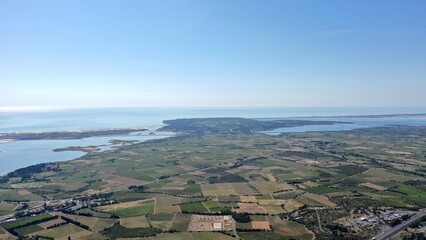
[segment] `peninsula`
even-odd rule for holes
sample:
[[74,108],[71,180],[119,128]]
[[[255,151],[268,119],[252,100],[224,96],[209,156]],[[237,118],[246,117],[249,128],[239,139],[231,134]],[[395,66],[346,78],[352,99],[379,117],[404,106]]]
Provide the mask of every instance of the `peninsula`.
[[0,133],[0,141],[27,140],[64,140],[79,139],[91,137],[102,136],[110,136],[127,135],[133,132],[138,132],[147,131],[147,129],[141,128],[113,128],[109,129],[102,129],[80,130],[58,131],[50,131],[28,132]]

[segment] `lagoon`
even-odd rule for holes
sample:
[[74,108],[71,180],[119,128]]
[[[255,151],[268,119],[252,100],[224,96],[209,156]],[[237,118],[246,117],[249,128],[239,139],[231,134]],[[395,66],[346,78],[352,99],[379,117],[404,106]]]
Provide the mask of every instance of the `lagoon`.
[[70,160],[83,156],[86,153],[79,151],[67,151],[53,152],[54,149],[75,146],[99,146],[102,151],[112,150],[116,145],[108,142],[113,139],[118,140],[135,140],[142,142],[149,140],[160,139],[173,136],[173,133],[167,132],[156,132],[155,136],[148,133],[141,133],[141,135],[113,136],[92,137],[74,140],[29,140],[10,142],[0,144],[0,176],[17,169],[28,166],[40,163],[52,162]]
[[283,133],[299,132],[328,131],[347,131],[355,129],[364,128],[377,127],[396,126],[400,125],[411,126],[426,126],[426,116],[407,116],[403,117],[393,117],[379,118],[371,117],[367,118],[353,117],[355,118],[348,117],[336,118],[334,117],[330,118],[326,117],[316,118],[317,117],[309,118],[292,118],[290,119],[321,121],[329,121],[346,122],[332,125],[310,125],[297,127],[281,128],[276,129],[268,131],[263,131],[262,133],[273,135],[277,135]]

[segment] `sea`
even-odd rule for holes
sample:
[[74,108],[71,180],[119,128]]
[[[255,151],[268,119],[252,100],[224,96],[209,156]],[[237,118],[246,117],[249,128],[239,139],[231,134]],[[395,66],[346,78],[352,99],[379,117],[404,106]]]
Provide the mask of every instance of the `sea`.
[[[74,146],[88,146],[95,145],[100,147],[102,151],[112,150],[115,145],[109,140],[135,140],[141,142],[149,140],[171,137],[174,133],[158,131],[164,125],[163,120],[183,118],[234,117],[252,118],[260,120],[283,119],[296,119],[322,121],[337,121],[345,123],[330,125],[316,125],[297,127],[273,129],[262,133],[272,135],[289,132],[324,131],[342,131],[360,128],[399,125],[426,126],[426,116],[367,117],[363,118],[346,116],[371,115],[406,114],[419,114],[426,113],[426,108],[400,108],[328,107],[300,107],[274,108],[270,107],[244,108],[231,107],[225,108],[200,108],[178,107],[174,108],[164,107],[149,107],[144,108],[104,108],[53,110],[20,112],[8,111],[0,111],[0,133],[43,131],[78,130],[121,128],[146,128],[150,131],[122,136],[110,136],[92,137],[74,140],[31,140],[8,142],[0,142],[0,176],[20,168],[40,163],[70,160],[83,156],[84,152],[75,151],[53,152],[52,149]],[[148,134],[152,132],[156,134]]]

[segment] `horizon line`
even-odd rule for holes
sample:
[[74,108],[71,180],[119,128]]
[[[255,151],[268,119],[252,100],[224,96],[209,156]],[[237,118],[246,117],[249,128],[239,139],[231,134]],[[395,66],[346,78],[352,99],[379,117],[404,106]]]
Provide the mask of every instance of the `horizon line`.
[[180,106],[172,106],[174,105],[167,106],[163,105],[159,106],[148,105],[150,106],[132,105],[126,106],[60,106],[62,107],[54,106],[0,106],[0,112],[4,113],[11,112],[9,113],[28,112],[43,112],[62,111],[73,110],[96,109],[103,109],[136,108],[183,108],[206,109],[212,109],[216,108],[221,109],[256,109],[263,108],[267,109],[290,108],[359,108],[372,109],[376,108],[387,109],[426,109],[426,106],[278,106],[274,105],[256,106],[249,106],[245,105],[241,106]]

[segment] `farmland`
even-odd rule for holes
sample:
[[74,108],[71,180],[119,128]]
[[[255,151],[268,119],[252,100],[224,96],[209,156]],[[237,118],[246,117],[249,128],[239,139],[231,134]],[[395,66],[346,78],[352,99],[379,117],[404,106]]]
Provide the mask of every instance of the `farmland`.
[[[32,209],[44,208],[32,216],[1,224],[5,231],[23,237],[40,236],[61,239],[95,239],[129,237],[145,237],[149,239],[250,239],[331,239],[335,237],[361,239],[373,236],[377,230],[362,231],[343,226],[343,220],[351,216],[358,217],[369,212],[381,213],[390,209],[400,209],[414,211],[426,207],[426,128],[399,126],[383,128],[370,128],[337,132],[321,132],[289,133],[278,135],[265,135],[256,132],[285,122],[262,125],[256,122],[233,119],[194,119],[172,122],[162,129],[177,132],[175,137],[123,146],[108,152],[90,153],[78,159],[59,163],[43,164],[36,168],[29,168],[23,177],[17,172],[0,186],[0,215],[22,212]],[[230,216],[236,223],[225,222],[234,227],[225,229],[213,216]],[[303,123],[289,122],[291,126],[298,126]],[[206,231],[198,233],[194,231],[197,227]]]

